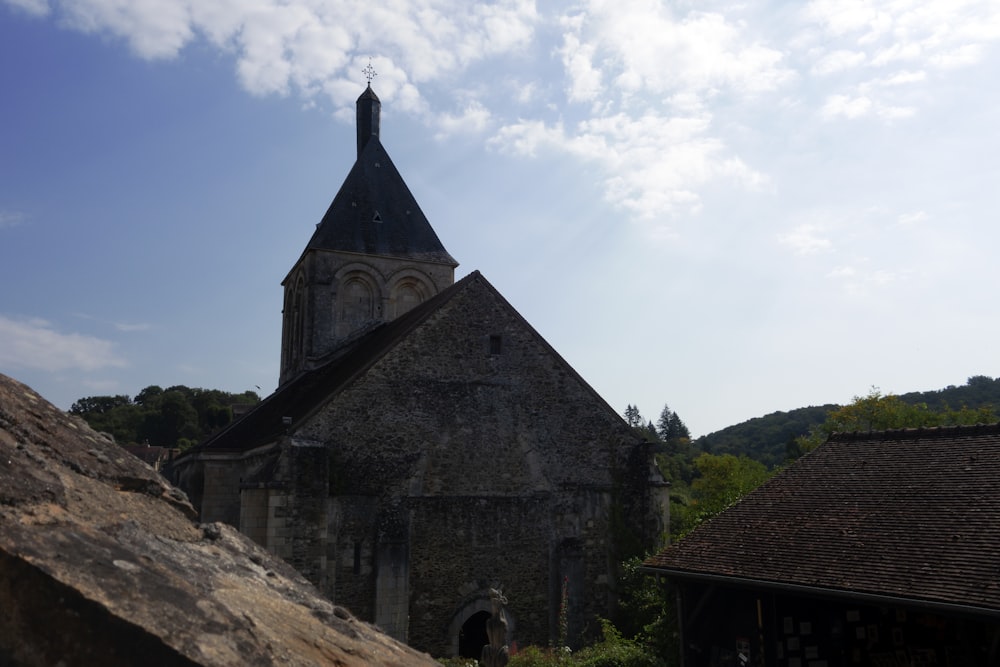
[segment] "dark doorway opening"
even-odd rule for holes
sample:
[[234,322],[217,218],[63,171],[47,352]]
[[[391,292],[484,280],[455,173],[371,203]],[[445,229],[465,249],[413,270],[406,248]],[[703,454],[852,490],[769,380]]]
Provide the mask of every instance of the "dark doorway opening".
[[477,659],[481,658],[483,647],[490,642],[486,630],[486,621],[492,616],[489,612],[479,611],[468,618],[462,626],[459,635],[459,657]]

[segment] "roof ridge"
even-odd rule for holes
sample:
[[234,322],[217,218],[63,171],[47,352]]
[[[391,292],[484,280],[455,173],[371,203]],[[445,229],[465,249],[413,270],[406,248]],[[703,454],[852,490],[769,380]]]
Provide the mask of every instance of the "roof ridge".
[[[453,298],[474,282],[489,283],[475,270],[396,319],[382,323],[360,336],[342,344],[332,351],[320,365],[304,370],[285,382],[240,419],[232,422],[188,451],[192,453],[215,447],[215,443],[229,439],[230,435],[263,418],[267,423],[257,427],[258,435],[265,438],[274,436],[279,423],[274,417],[289,417],[297,421],[310,414],[331,393],[348,382],[380,359],[411,331],[419,326]],[[283,402],[295,403],[295,416],[292,410],[281,410],[281,415],[268,415],[269,411],[282,407]],[[329,379],[328,374],[333,374],[339,367],[345,374],[334,382]],[[316,391],[316,387],[331,384],[322,391]],[[281,423],[282,429],[290,425]]]
[[842,442],[867,441],[876,438],[887,440],[897,440],[910,439],[917,435],[922,438],[929,437],[952,437],[956,435],[975,435],[1000,434],[1000,423],[981,424],[981,423],[972,425],[955,425],[914,427],[863,431],[835,432],[828,437],[828,442]]

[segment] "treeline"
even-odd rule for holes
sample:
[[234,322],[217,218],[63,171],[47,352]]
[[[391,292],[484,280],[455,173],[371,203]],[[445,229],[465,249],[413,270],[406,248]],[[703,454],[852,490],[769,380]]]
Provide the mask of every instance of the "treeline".
[[[694,445],[698,450],[715,454],[745,455],[762,463],[769,468],[782,465],[797,456],[798,450],[797,440],[812,433],[825,422],[829,413],[847,406],[832,404],[800,408],[786,412],[777,412],[740,423],[696,439]],[[995,379],[985,375],[969,377],[965,385],[952,385],[939,390],[891,395],[901,405],[913,406],[917,411],[901,421],[909,424],[915,419],[924,421],[913,425],[935,425],[936,415],[952,415],[953,423],[964,423],[968,419],[988,419],[996,407],[1000,405],[1000,377]],[[859,422],[856,430],[869,430],[866,425]],[[853,425],[845,422],[839,428],[848,429]],[[881,396],[876,388],[871,392]]]
[[645,420],[635,406],[629,405],[624,418],[640,435],[658,444],[656,458],[660,471],[670,483],[671,539],[679,539],[698,524],[736,502],[786,465],[824,442],[832,433],[992,423],[1000,421],[994,406],[1000,405],[1000,379],[974,375],[961,387],[951,386],[938,391],[909,393],[901,395],[883,394],[874,387],[866,396],[856,396],[850,404],[807,407],[787,412],[778,412],[742,423],[692,441],[681,419],[666,406],[657,425]]
[[655,458],[660,472],[670,483],[670,540],[679,539],[699,523],[730,505],[764,481],[773,473],[763,464],[744,455],[722,454],[717,455],[703,452],[692,443],[688,429],[678,414],[665,405],[656,424],[643,418],[638,409],[630,403],[624,414],[626,422],[649,442],[656,443]]
[[252,391],[235,394],[213,389],[190,388],[182,385],[171,386],[166,389],[153,385],[143,388],[133,399],[127,395],[84,397],[73,403],[69,412],[83,418],[95,430],[112,435],[119,444],[147,444],[172,448],[186,449],[227,425],[233,420],[233,407],[254,405],[260,401],[259,395]]
[[827,414],[841,406],[834,404],[800,408],[786,412],[780,411],[746,421],[698,438],[694,445],[701,451],[716,454],[746,455],[770,468],[782,465],[789,457],[789,451],[796,439],[808,433],[814,428],[825,421]]

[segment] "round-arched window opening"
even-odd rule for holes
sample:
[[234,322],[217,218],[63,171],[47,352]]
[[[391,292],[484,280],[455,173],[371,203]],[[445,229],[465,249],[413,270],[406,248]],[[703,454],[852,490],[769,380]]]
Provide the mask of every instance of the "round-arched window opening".
[[486,630],[486,622],[491,616],[490,612],[480,611],[470,616],[462,626],[459,635],[459,656],[478,660],[482,655],[483,647],[490,642]]

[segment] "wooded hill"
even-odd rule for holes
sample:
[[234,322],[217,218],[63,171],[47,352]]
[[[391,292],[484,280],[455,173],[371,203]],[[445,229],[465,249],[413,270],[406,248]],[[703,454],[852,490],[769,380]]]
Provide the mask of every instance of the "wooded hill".
[[[842,407],[835,404],[805,407],[785,412],[780,411],[746,421],[703,436],[694,441],[695,449],[714,454],[745,455],[770,467],[778,466],[785,462],[788,446],[793,445],[795,438],[808,434],[811,429],[823,423],[829,411]],[[960,386],[952,385],[939,390],[901,394],[899,398],[904,402],[915,405],[924,404],[931,410],[937,411],[948,409],[1000,407],[1000,377],[995,379],[984,375],[969,377],[966,384]]]

